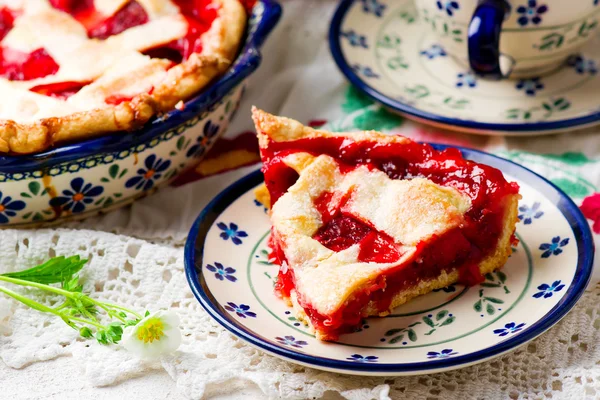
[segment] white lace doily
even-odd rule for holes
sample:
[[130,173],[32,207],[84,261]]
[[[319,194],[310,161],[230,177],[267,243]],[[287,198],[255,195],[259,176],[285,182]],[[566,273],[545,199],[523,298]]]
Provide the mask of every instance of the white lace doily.
[[[182,321],[183,343],[177,353],[154,362],[141,361],[117,346],[104,346],[80,339],[77,333],[54,316],[42,314],[13,302],[3,301],[2,328],[0,339],[0,357],[10,368],[24,368],[34,363],[61,357],[73,357],[86,380],[96,386],[111,385],[162,369],[166,370],[186,397],[195,399],[236,391],[252,382],[268,397],[297,399],[320,398],[328,391],[337,392],[349,399],[425,398],[440,399],[475,398],[542,398],[546,397],[570,399],[595,398],[600,395],[597,360],[600,360],[600,286],[592,287],[574,310],[561,323],[538,339],[501,358],[462,370],[434,375],[396,378],[372,378],[345,376],[310,369],[285,362],[261,352],[232,336],[211,319],[194,298],[186,283],[183,271],[182,248],[164,244],[154,244],[134,238],[95,231],[58,230],[24,231],[9,230],[0,232],[0,272],[28,268],[49,256],[78,254],[89,259],[89,264],[83,271],[86,287],[97,298],[122,304],[139,310],[169,307],[177,311]],[[54,299],[40,296],[36,290],[18,289],[39,301],[51,303]]]

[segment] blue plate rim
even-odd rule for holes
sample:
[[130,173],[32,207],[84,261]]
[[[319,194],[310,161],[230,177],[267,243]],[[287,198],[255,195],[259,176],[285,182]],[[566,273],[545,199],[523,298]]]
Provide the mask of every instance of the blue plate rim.
[[[221,212],[240,196],[263,181],[262,172],[258,170],[249,174],[235,182],[218,194],[200,213],[190,230],[184,251],[184,265],[186,277],[193,294],[207,312],[228,331],[264,351],[306,365],[353,374],[372,374],[376,373],[407,374],[426,373],[469,366],[500,355],[534,339],[559,322],[574,306],[583,294],[591,278],[594,256],[594,243],[589,225],[578,207],[569,196],[547,179],[525,167],[507,159],[475,149],[430,143],[436,149],[456,148],[467,158],[490,165],[529,184],[553,202],[569,222],[577,243],[578,261],[573,280],[562,299],[542,318],[519,334],[511,337],[493,346],[471,353],[443,359],[404,364],[384,363],[373,363],[365,364],[309,355],[291,350],[265,341],[221,310],[219,305],[211,300],[212,296],[205,285],[200,280],[194,262],[198,250],[201,260],[203,249],[202,243],[208,231]],[[196,250],[196,243],[200,244]]]
[[357,0],[342,0],[338,6],[331,21],[328,39],[331,53],[339,69],[354,86],[370,98],[394,110],[408,115],[442,124],[474,130],[519,133],[530,133],[536,131],[557,131],[575,127],[581,127],[600,122],[600,111],[585,116],[549,122],[525,123],[490,123],[450,118],[424,111],[389,97],[370,86],[354,72],[347,62],[341,49],[340,38],[341,25],[350,7]]

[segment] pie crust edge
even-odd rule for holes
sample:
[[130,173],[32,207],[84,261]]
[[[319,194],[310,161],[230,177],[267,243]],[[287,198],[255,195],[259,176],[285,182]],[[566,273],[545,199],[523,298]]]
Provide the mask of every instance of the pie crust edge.
[[220,5],[217,18],[211,27],[202,37],[204,50],[202,54],[194,53],[185,61],[169,69],[165,78],[154,90],[152,94],[140,94],[117,105],[78,112],[65,116],[40,119],[31,123],[19,123],[13,120],[0,120],[0,153],[8,153],[27,154],[40,152],[57,144],[91,138],[118,131],[129,131],[140,128],[156,114],[171,111],[179,101],[187,99],[198,92],[219,75],[225,72],[236,56],[246,25],[247,17],[245,9],[238,0],[214,0]]

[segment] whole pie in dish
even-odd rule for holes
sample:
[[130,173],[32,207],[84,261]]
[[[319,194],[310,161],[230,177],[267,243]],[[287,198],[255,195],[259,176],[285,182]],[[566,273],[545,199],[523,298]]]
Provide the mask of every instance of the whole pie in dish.
[[273,258],[280,266],[276,288],[278,295],[292,304],[298,317],[311,325],[320,340],[335,340],[341,333],[352,332],[366,316],[384,316],[394,308],[415,297],[457,282],[472,285],[484,281],[483,275],[502,267],[511,253],[517,219],[518,185],[506,181],[500,170],[465,159],[457,149],[436,150],[427,144],[420,144],[400,136],[389,136],[373,131],[350,133],[333,133],[311,129],[293,120],[274,116],[253,108],[253,116],[259,140],[266,188],[256,191],[261,201],[270,202],[272,229],[269,241]]
[[215,77],[226,70],[236,55],[246,24],[246,10],[238,0],[0,0],[0,152],[31,153],[43,150],[57,143],[96,136],[103,133],[135,129],[145,123],[154,115],[171,110],[177,103],[195,94]]

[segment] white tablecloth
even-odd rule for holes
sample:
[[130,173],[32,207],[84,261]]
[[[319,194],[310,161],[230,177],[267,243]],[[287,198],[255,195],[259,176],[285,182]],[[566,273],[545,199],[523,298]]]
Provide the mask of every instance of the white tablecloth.
[[[168,188],[127,208],[81,222],[70,223],[58,230],[0,231],[0,271],[21,269],[49,253],[93,255],[90,266],[86,268],[86,288],[98,296],[142,308],[173,307],[181,315],[185,338],[179,353],[158,362],[141,362],[122,351],[80,341],[62,322],[1,299],[9,313],[0,316],[0,399],[113,399],[250,398],[344,397],[354,399],[417,398],[447,399],[464,398],[558,398],[575,399],[600,397],[600,303],[596,300],[600,293],[595,284],[600,275],[596,273],[590,290],[566,320],[536,341],[498,360],[450,373],[408,378],[353,378],[302,368],[262,354],[233,338],[208,317],[192,297],[183,278],[182,245],[193,220],[212,197],[238,178],[259,167],[255,165],[208,178],[176,188]],[[271,112],[308,122],[312,120],[347,121],[359,114],[375,128],[400,133],[416,139],[451,143],[486,149],[522,163],[560,184],[578,203],[598,190],[600,183],[600,142],[598,128],[576,134],[518,139],[491,138],[444,133],[392,116],[351,90],[331,59],[326,41],[329,19],[337,2],[321,0],[288,0],[284,3],[284,17],[264,48],[264,62],[253,78],[237,117],[227,135],[232,137],[253,128],[248,114],[252,103]]]

